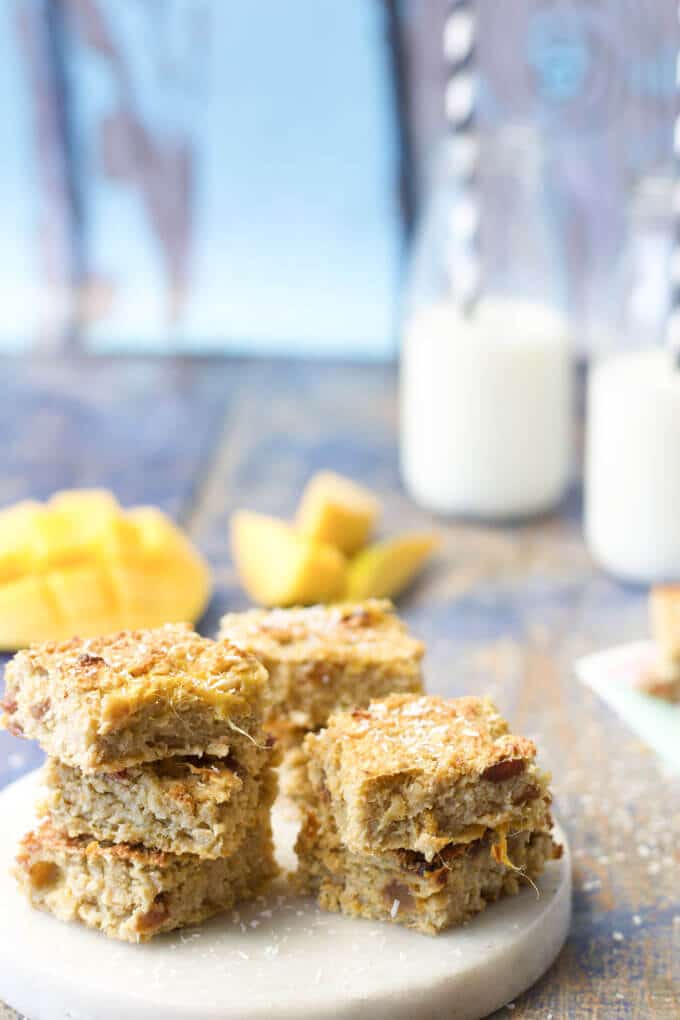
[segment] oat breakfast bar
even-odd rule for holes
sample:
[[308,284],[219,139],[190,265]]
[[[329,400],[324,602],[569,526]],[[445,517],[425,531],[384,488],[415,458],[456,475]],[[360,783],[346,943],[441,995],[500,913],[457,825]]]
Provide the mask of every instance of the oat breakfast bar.
[[478,839],[485,830],[507,826],[509,832],[540,827],[550,803],[548,777],[535,766],[536,747],[529,739],[509,733],[508,725],[489,699],[470,697],[447,700],[435,696],[394,695],[367,707],[331,717],[327,729],[306,738],[303,750],[308,759],[308,776],[315,799],[327,798],[344,844],[355,852],[406,849],[421,853],[430,861],[446,845]]
[[285,748],[298,746],[305,734],[324,725],[332,712],[368,703],[371,699],[391,693],[422,690],[421,663],[424,652],[424,644],[410,635],[405,624],[394,614],[390,601],[368,600],[360,603],[287,609],[257,610],[225,616],[221,621],[220,636],[257,657],[268,670],[270,702],[266,724]]
[[536,768],[533,742],[510,733],[508,726],[489,699],[471,697],[448,700],[418,695],[394,695],[363,708],[331,716],[326,730],[306,736],[300,752],[306,760],[307,779],[298,796],[304,821],[297,842],[299,888],[315,894],[321,907],[367,918],[393,921],[432,934],[465,921],[501,895],[517,893],[523,879],[533,880],[559,851],[552,841],[548,777]]
[[43,772],[47,794],[40,811],[48,815],[54,827],[72,837],[88,835],[102,842],[138,844],[175,854],[195,854],[206,859],[231,855],[240,845],[258,810],[269,809],[276,795],[277,779],[271,757],[256,774],[250,774],[237,760],[205,756],[201,758],[175,757],[110,773],[86,773],[52,758],[48,759]]
[[516,894],[527,880],[538,878],[547,862],[561,854],[548,831],[522,832],[508,836],[506,845],[499,847],[490,829],[473,842],[446,846],[429,862],[423,854],[408,850],[392,850],[379,854],[357,854],[347,849],[338,839],[333,820],[327,814],[324,822],[314,811],[306,811],[296,846],[299,864],[296,880],[301,891],[315,895],[322,909],[370,919],[395,922],[426,934],[435,934],[447,928],[467,921],[501,896]]
[[100,771],[113,772],[145,762],[176,756],[199,755],[231,756],[251,771],[256,767],[264,738],[260,729],[267,672],[251,654],[228,643],[211,641],[194,633],[188,625],[174,624],[146,631],[130,631],[84,640],[77,637],[65,642],[40,644],[18,653],[7,666],[2,724],[12,733],[36,739],[47,753],[84,772]]
[[17,880],[33,906],[51,913],[65,921],[77,920],[112,937],[133,942],[144,942],[157,934],[183,926],[197,924],[217,913],[230,909],[239,901],[259,894],[276,873],[268,814],[267,810],[255,819],[238,850],[229,856],[211,860],[189,854],[175,855],[126,844],[99,843],[86,836],[71,838],[45,823],[26,836],[21,843],[15,869]]

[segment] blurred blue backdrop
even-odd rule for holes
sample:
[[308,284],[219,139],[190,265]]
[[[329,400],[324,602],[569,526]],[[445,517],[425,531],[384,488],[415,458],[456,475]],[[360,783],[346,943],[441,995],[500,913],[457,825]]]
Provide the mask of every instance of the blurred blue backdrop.
[[0,256],[0,331],[3,345],[18,348],[34,341],[51,347],[76,334],[79,345],[89,349],[270,351],[386,356],[392,348],[402,233],[398,196],[397,122],[392,96],[385,5],[367,0],[296,0],[243,3],[210,0],[4,0],[0,7],[1,85],[0,137],[7,156],[0,169],[4,203]]
[[[0,3],[2,191],[0,242],[0,348],[265,353],[390,357],[395,351],[409,194],[423,194],[432,150],[441,136],[444,76],[440,37],[448,0],[50,0],[4,0]],[[562,226],[561,249],[576,320],[610,316],[612,265],[628,253],[632,218],[648,215],[636,197],[641,180],[670,174],[677,20],[675,0],[504,0],[478,0],[483,115],[488,126],[529,119],[542,133]],[[643,236],[639,251],[662,253],[666,226],[655,221],[651,243]],[[657,272],[644,293],[657,295]]]

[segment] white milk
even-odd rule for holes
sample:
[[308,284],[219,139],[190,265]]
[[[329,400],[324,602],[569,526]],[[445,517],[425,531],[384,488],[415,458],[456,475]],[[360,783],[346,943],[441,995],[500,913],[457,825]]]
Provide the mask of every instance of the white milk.
[[588,388],[588,426],[586,451],[585,500],[585,523],[586,537],[594,557],[603,567],[625,579],[646,582],[680,579],[680,370],[673,370],[669,353],[661,348],[611,356],[592,366]]
[[401,369],[401,460],[404,482],[415,501],[436,512],[502,519],[535,514],[557,505],[568,482],[571,457],[571,361],[565,321],[545,307],[528,302],[488,299],[468,321],[451,303],[434,304],[412,316],[404,336]]

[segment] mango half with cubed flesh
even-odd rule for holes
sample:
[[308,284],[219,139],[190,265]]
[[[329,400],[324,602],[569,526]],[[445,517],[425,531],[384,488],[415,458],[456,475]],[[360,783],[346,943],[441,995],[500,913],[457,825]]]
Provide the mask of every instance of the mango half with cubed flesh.
[[346,578],[346,560],[340,551],[331,545],[317,541],[295,530],[291,525],[280,519],[248,511],[237,511],[231,519],[231,541],[233,557],[242,586],[254,602],[267,607],[300,605],[335,601],[343,595]]
[[361,551],[349,564],[345,597],[351,601],[361,601],[368,598],[394,598],[411,583],[440,544],[437,536],[431,533],[411,533],[376,543]]
[[86,637],[124,629],[156,626],[166,622],[194,621],[201,615],[211,593],[211,580],[207,565],[182,531],[158,508],[144,507],[123,510],[110,492],[96,490],[73,490],[56,494],[45,504],[27,501],[0,511],[0,649],[12,650],[37,641],[62,640],[76,634]]
[[297,523],[299,530],[310,538],[336,547],[344,554],[352,556],[365,545],[380,513],[380,503],[369,490],[349,479],[330,471],[322,471],[313,476],[305,487],[297,513]]

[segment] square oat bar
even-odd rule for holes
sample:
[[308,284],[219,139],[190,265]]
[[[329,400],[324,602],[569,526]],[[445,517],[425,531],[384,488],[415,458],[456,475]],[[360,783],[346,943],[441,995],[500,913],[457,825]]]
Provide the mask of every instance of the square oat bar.
[[45,823],[25,837],[20,845],[15,871],[18,882],[34,907],[47,911],[64,921],[78,920],[112,937],[133,942],[144,942],[159,933],[198,923],[219,912],[230,909],[239,901],[257,896],[276,873],[268,809],[254,820],[240,847],[231,856],[208,860],[191,854],[174,855],[127,844],[98,843],[87,836],[71,838]]
[[468,920],[501,896],[517,894],[524,881],[532,881],[540,875],[546,863],[562,853],[547,831],[527,831],[511,834],[501,852],[490,830],[473,842],[447,846],[429,863],[423,854],[407,850],[391,850],[378,854],[353,853],[340,842],[332,817],[322,809],[320,814],[307,809],[296,846],[299,864],[296,880],[300,891],[315,895],[322,909],[375,920],[393,922],[432,935]]
[[267,671],[252,655],[227,643],[210,641],[193,632],[189,626],[176,624],[145,631],[130,631],[84,640],[77,637],[62,643],[46,643],[18,653],[7,666],[2,724],[13,733],[36,739],[47,753],[84,772],[121,770],[141,763],[174,756],[201,755],[232,756],[252,772],[264,741],[261,729]]
[[396,695],[374,702],[367,708],[332,716],[325,731],[307,736],[304,744],[309,786],[305,800],[312,806],[328,801],[343,845],[355,853],[373,853],[396,849],[421,853],[429,862],[446,846],[479,840],[487,830],[521,831],[545,827],[551,801],[547,777],[535,767],[536,746],[524,737],[513,735],[490,699],[471,697],[446,700],[434,696]]
[[424,652],[423,643],[412,637],[387,600],[369,600],[362,603],[287,609],[259,610],[227,615],[221,620],[220,635],[258,658],[268,670],[270,703],[267,715],[267,725],[285,749],[298,746],[306,733],[325,725],[332,712],[368,704],[371,699],[398,692],[418,692],[422,691],[421,662]]
[[256,775],[248,773],[243,766],[229,756],[222,758],[205,756],[201,758],[174,757],[110,773],[84,773],[53,758],[48,759],[43,772],[46,788],[46,796],[40,811],[48,815],[54,827],[71,837],[89,835],[101,842],[137,844],[174,854],[195,854],[204,858],[228,856],[238,848],[255,815],[272,804],[276,794],[277,778],[271,758]]

